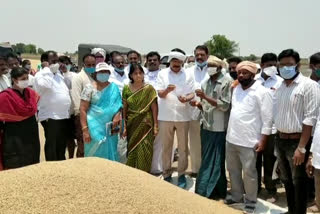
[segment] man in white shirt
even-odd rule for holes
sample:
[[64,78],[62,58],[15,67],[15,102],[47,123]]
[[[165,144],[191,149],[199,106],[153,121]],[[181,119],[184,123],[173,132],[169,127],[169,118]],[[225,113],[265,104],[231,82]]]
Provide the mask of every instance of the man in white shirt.
[[6,75],[8,71],[8,69],[6,59],[5,57],[0,56],[0,92],[10,87],[11,85],[9,80]]
[[227,135],[226,153],[227,167],[230,175],[231,187],[231,198],[226,197],[225,204],[231,204],[245,201],[245,211],[248,213],[253,213],[255,209],[255,205],[257,201],[257,175],[256,164],[257,152],[263,151],[267,142],[267,137],[271,134],[272,126],[272,94],[258,82],[254,80],[257,69],[256,64],[248,61],[243,61],[237,65],[236,69],[238,78],[240,84],[234,88],[232,98],[232,107],[228,126]]
[[[191,163],[191,168],[192,172],[191,176],[196,177],[201,165],[201,151],[200,128],[200,119],[199,121],[200,109],[196,108],[190,106],[190,110],[192,118],[189,129],[189,144]],[[192,75],[194,79],[195,85],[195,89],[201,89],[202,84],[206,82],[209,78],[207,71],[208,66],[209,49],[204,45],[200,45],[195,48],[194,53],[196,60],[196,64],[192,67],[186,70],[187,73]],[[196,101],[200,101],[200,97],[195,97]]]
[[[145,75],[145,82],[151,85],[155,88],[157,88],[156,83],[157,85],[157,78],[160,71],[160,56],[158,52],[151,51],[153,52],[149,52],[146,56],[147,63],[147,67],[148,69],[146,74]],[[155,175],[157,175],[161,174],[163,170],[162,163],[162,143],[161,143],[159,135],[157,135],[154,141],[153,146],[153,156],[151,170],[150,172]]]
[[179,155],[178,166],[178,186],[182,188],[186,188],[186,181],[185,172],[188,166],[188,137],[189,123],[191,119],[188,103],[194,98],[194,81],[191,75],[185,72],[182,66],[186,56],[179,52],[170,52],[169,57],[170,67],[160,72],[158,76],[157,87],[159,99],[158,103],[159,109],[158,119],[159,121],[159,135],[160,139],[163,144],[163,175],[165,180],[172,183],[172,170],[171,166],[174,137],[175,131],[177,134]]
[[68,119],[70,116],[70,112],[71,100],[68,88],[65,83],[64,78],[59,69],[58,57],[56,52],[51,51],[49,52],[45,52],[41,58],[42,62],[47,62],[48,66],[44,67],[35,78],[35,87],[40,97],[38,105],[38,117],[44,129],[46,141],[45,144],[45,157],[47,161],[65,160],[65,154],[68,131]]
[[96,72],[95,71],[96,62],[95,55],[91,54],[87,54],[82,58],[83,63],[83,67],[81,71],[72,78],[72,83],[71,94],[72,102],[74,107],[75,121],[75,131],[77,142],[77,151],[76,156],[79,157],[84,157],[84,145],[82,131],[82,127],[80,123],[80,110],[81,94],[86,85],[92,83],[90,82],[94,81],[91,75]]
[[126,73],[124,65],[125,65],[124,57],[120,55],[116,55],[113,59],[112,65],[114,69],[111,72],[110,78],[110,82],[111,82],[115,83],[118,87],[120,91],[120,92],[122,96],[122,91],[124,87],[124,85],[129,84],[129,82],[128,73]]
[[274,98],[274,114],[273,119],[278,132],[278,136],[275,145],[275,151],[278,161],[278,166],[280,170],[280,178],[285,187],[287,199],[288,209],[288,213],[306,213],[307,207],[307,201],[309,189],[307,184],[308,180],[305,168],[311,142],[310,139],[313,127],[316,123],[318,115],[320,102],[320,92],[319,85],[314,81],[304,76],[299,72],[300,64],[300,57],[298,53],[292,49],[288,49],[281,52],[278,57],[279,65],[279,71],[280,75],[284,80],[280,87],[275,91]]
[[[275,126],[273,126],[272,133],[268,138],[267,146],[263,152],[258,153],[257,160],[258,182],[258,193],[261,189],[261,180],[262,162],[263,164],[264,178],[264,182],[266,189],[268,193],[268,201],[274,203],[276,200],[276,196],[277,190],[276,185],[276,181],[272,179],[273,170],[276,159],[274,154],[274,150],[275,136],[277,131]],[[255,76],[256,81],[261,83],[265,88],[269,89],[272,94],[279,88],[282,83],[283,79],[277,75],[277,56],[273,53],[265,53],[261,58],[261,67],[262,71]]]

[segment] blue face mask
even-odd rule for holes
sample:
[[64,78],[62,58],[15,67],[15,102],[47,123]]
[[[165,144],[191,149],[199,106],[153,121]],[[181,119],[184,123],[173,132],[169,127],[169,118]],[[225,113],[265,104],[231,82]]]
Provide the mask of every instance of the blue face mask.
[[124,68],[120,69],[121,68],[114,67],[115,71],[118,73],[124,73]]
[[95,73],[95,67],[89,67],[91,68],[87,67],[84,67],[85,72],[88,72],[86,73],[91,74]]
[[196,65],[201,68],[205,67],[208,63],[209,62],[205,61],[201,63],[197,61],[196,60]]
[[286,80],[289,80],[293,78],[297,73],[296,66],[285,66],[281,68],[279,68],[280,76]]
[[110,74],[108,73],[97,73],[96,77],[98,81],[104,83],[108,81],[109,79]]

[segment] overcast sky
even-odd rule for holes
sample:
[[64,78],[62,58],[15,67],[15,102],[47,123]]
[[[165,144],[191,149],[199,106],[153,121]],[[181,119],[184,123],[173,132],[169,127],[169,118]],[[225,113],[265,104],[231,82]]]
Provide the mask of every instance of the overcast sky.
[[146,0],[50,0],[9,0],[0,0],[1,6],[0,19],[0,42],[8,41],[12,43],[22,42],[27,43],[32,43],[46,50],[51,49],[61,52],[74,52],[77,48],[79,43],[91,43],[116,44],[129,47],[145,53],[154,49],[164,54],[176,47],[183,48],[186,52],[191,53],[196,45],[202,44],[214,34],[224,34],[230,39],[239,43],[241,55],[248,55],[252,53],[260,56],[265,52],[274,52],[278,54],[281,50],[288,48],[294,48],[304,57],[308,57],[314,53],[320,51],[320,29],[319,25],[320,15],[320,0],[314,0],[218,0],[160,0],[156,1]]

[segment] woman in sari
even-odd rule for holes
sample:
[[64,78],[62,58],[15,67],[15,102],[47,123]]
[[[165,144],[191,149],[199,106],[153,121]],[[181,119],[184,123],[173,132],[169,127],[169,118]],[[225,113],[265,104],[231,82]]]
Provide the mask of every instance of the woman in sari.
[[154,88],[150,85],[144,83],[144,72],[142,67],[137,64],[130,65],[129,77],[132,82],[124,87],[122,96],[123,100],[124,110],[123,114],[125,121],[123,136],[127,136],[128,146],[128,156],[127,165],[150,173],[153,153],[153,144],[155,136],[158,134],[158,123],[157,119],[158,113],[157,98],[157,94]]
[[121,119],[121,113],[122,103],[120,91],[117,86],[113,83],[108,82],[110,74],[112,68],[105,63],[99,63],[96,67],[96,71],[93,76],[95,81],[87,85],[84,89],[81,95],[80,114],[80,118],[85,146],[85,157],[99,157],[115,161],[119,161],[119,158],[117,150],[119,127]]
[[0,119],[1,123],[0,128],[0,145],[2,149],[0,156],[2,155],[3,169],[11,169],[25,166],[37,163],[39,163],[40,151],[40,144],[38,126],[35,115],[37,111],[37,104],[39,97],[37,93],[28,87],[28,73],[25,69],[17,67],[11,71],[12,87],[1,92],[0,95]]

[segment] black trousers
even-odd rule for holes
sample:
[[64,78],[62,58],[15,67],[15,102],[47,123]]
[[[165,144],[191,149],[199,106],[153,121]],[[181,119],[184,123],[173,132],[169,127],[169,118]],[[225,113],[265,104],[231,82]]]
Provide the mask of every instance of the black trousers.
[[276,185],[276,181],[272,179],[272,175],[274,166],[276,159],[274,153],[275,135],[270,135],[268,138],[266,149],[262,152],[258,153],[257,158],[257,162],[256,166],[258,174],[258,187],[259,191],[261,189],[262,165],[263,163],[264,173],[264,182],[266,189],[267,190],[269,194],[276,194],[277,190]]
[[44,129],[46,141],[45,139],[45,149],[44,147],[46,161],[52,161],[65,160],[66,144],[68,136],[68,119],[61,120],[57,120],[49,119],[45,121],[42,121],[41,123]]
[[307,209],[307,200],[309,189],[307,184],[308,182],[308,178],[305,169],[306,163],[309,155],[310,141],[306,148],[307,150],[305,157],[305,162],[299,166],[295,166],[293,163],[293,159],[294,153],[299,143],[299,139],[295,140],[288,140],[280,139],[277,135],[275,145],[276,153],[279,163],[280,174],[280,178],[283,183],[285,187],[289,214],[305,214]]

